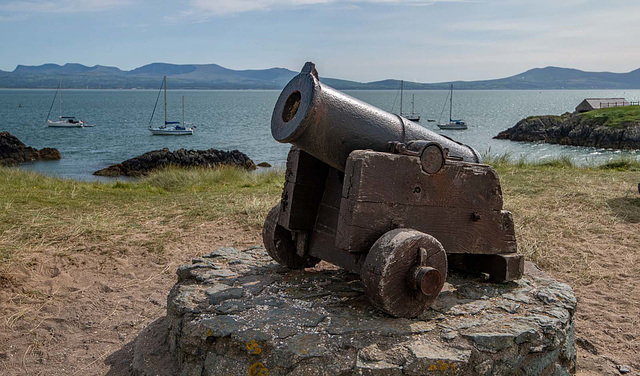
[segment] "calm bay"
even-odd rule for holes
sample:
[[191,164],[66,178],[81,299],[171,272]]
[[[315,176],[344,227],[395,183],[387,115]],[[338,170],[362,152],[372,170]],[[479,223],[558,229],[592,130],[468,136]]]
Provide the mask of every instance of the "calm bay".
[[[181,116],[181,96],[185,97],[185,121],[197,127],[193,136],[153,136],[147,129],[158,92],[149,90],[61,90],[51,112],[51,119],[59,115],[74,116],[96,126],[89,128],[47,128],[44,123],[56,90],[0,89],[0,115],[3,121],[0,131],[9,131],[27,145],[37,148],[50,147],[57,148],[63,155],[61,161],[25,163],[20,168],[68,178],[87,180],[97,179],[90,174],[99,169],[155,149],[170,148],[239,150],[245,153],[257,163],[265,161],[277,166],[284,165],[289,145],[276,142],[270,135],[270,117],[280,91],[168,90],[168,117],[170,121],[179,121]],[[411,112],[411,95],[415,96],[415,112],[422,116],[422,126],[472,146],[481,153],[500,154],[507,153],[516,158],[522,155],[533,161],[568,155],[577,163],[598,163],[623,155],[638,157],[638,151],[622,151],[535,143],[522,143],[492,139],[497,133],[514,125],[521,119],[533,115],[558,114],[573,110],[586,97],[623,97],[631,101],[640,101],[640,90],[566,90],[526,91],[489,90],[485,91],[454,91],[453,117],[465,119],[470,128],[463,131],[442,131],[426,119],[448,120],[447,91],[404,91],[404,113]],[[396,91],[346,91],[349,95],[391,112],[399,112],[399,97]],[[163,117],[162,103],[158,104],[152,124],[159,125]]]

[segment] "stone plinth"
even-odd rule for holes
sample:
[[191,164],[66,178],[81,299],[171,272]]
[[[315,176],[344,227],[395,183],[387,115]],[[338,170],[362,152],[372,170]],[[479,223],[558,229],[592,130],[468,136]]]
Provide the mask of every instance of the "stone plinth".
[[292,271],[279,266],[268,257],[261,246],[241,251],[224,247],[179,268],[179,280],[168,297],[169,346],[181,375],[509,375],[563,375],[575,372],[574,319],[576,300],[572,288],[551,278],[527,262],[524,279],[506,284],[492,284],[473,276],[451,273],[443,290],[433,306],[417,319],[400,319],[391,317],[371,307],[366,299],[358,276],[321,262],[318,267],[301,271]]

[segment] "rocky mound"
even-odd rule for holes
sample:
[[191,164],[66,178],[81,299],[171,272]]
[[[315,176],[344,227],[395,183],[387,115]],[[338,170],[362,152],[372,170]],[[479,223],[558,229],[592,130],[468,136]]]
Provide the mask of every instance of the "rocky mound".
[[623,127],[615,127],[603,126],[601,121],[584,117],[579,114],[571,114],[567,113],[560,116],[549,115],[529,117],[520,121],[513,127],[499,133],[494,139],[506,139],[514,141],[540,141],[565,145],[586,146],[602,148],[625,149],[640,149],[640,123],[630,124]]
[[473,276],[451,273],[443,290],[433,306],[417,319],[393,318],[373,308],[366,300],[359,277],[322,262],[312,269],[292,271],[275,264],[267,255],[262,246],[241,251],[231,248],[222,248],[177,269],[178,280],[168,297],[167,317],[154,323],[155,328],[142,333],[129,350],[130,362],[111,362],[112,368],[126,363],[130,372],[139,375],[382,375],[513,375],[565,375],[575,372],[574,318],[576,299],[570,287],[554,280],[527,262],[524,276],[520,281],[504,284],[492,284]]
[[53,148],[44,148],[39,150],[32,147],[27,146],[16,137],[5,131],[0,132],[0,165],[16,165],[25,162],[43,160],[58,160],[62,158],[58,150]]
[[224,151],[215,149],[203,150],[187,150],[183,148],[173,152],[166,148],[165,149],[148,152],[142,155],[108,167],[95,172],[94,175],[103,176],[139,176],[147,174],[152,171],[161,168],[169,166],[192,167],[213,167],[221,165],[227,165],[236,166],[251,170],[256,169],[254,162],[246,155],[238,150],[228,151]]

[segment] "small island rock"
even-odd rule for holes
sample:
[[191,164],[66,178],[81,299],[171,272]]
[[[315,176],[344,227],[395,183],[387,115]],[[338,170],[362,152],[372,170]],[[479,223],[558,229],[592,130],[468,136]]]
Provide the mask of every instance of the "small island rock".
[[254,162],[245,154],[237,150],[229,151],[224,151],[215,149],[201,150],[187,150],[183,148],[172,152],[167,147],[160,150],[151,151],[139,156],[94,172],[94,175],[103,176],[141,176],[149,173],[154,170],[169,166],[190,167],[207,167],[209,168],[221,165],[228,165],[241,167],[250,170],[256,169]]
[[618,127],[603,126],[598,118],[587,118],[578,114],[566,113],[560,116],[550,115],[529,117],[520,121],[514,126],[498,134],[494,139],[506,139],[514,141],[544,142],[565,145],[585,146],[602,148],[625,149],[640,149],[640,122],[628,124]]
[[28,147],[17,138],[8,132],[4,131],[0,133],[0,165],[16,165],[25,162],[43,160],[58,160],[62,158],[58,150],[53,148],[44,148],[39,150],[32,147]]

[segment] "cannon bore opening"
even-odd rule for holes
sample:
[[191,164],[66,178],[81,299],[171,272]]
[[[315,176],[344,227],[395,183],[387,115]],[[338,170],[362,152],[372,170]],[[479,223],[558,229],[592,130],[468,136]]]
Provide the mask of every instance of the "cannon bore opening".
[[291,93],[287,99],[283,109],[282,118],[284,122],[289,122],[296,114],[300,104],[301,98],[301,93],[297,90]]

